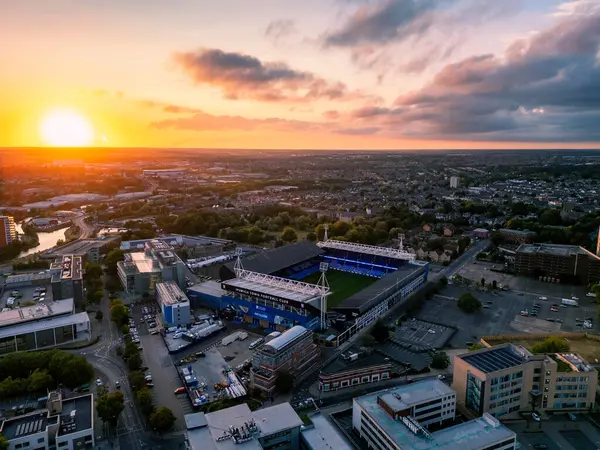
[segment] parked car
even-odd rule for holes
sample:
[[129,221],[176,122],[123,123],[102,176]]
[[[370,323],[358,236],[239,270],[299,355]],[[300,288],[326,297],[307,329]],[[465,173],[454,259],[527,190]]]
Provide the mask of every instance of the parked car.
[[120,383],[117,379],[117,381],[115,381],[115,385],[116,389],[120,389],[121,385],[120,387]]
[[541,422],[541,419],[539,415],[535,412],[532,412],[531,416],[534,420],[539,422],[540,420]]
[[175,395],[184,394],[186,392],[185,387],[180,387],[176,389],[175,388],[174,393]]
[[96,385],[98,386],[102,386],[103,384],[102,380],[98,378],[96,381]]

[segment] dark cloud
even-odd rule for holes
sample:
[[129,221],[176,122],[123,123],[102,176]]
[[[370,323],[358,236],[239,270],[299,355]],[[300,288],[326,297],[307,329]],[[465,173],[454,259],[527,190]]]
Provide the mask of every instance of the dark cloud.
[[295,22],[292,20],[284,19],[274,20],[275,21],[270,22],[265,31],[265,36],[270,39],[276,44],[289,37],[297,33]]
[[180,68],[191,78],[194,83],[211,85],[219,88],[228,99],[246,98],[264,101],[308,101],[320,99],[343,101],[365,98],[363,94],[354,91],[350,91],[344,83],[328,81],[312,73],[293,69],[283,62],[264,62],[255,57],[239,53],[227,52],[217,49],[201,49],[194,52],[177,53],[172,56],[176,64]]
[[554,25],[528,38],[515,41],[501,58],[490,54],[470,57],[446,66],[423,89],[398,97],[393,108],[367,107],[354,111],[352,116],[360,126],[377,126],[382,123],[390,130],[401,129],[410,135],[454,138],[558,141],[587,141],[600,139],[600,66],[598,56],[600,49],[600,8],[587,9],[587,14],[575,13],[560,17]]
[[437,6],[435,0],[386,0],[375,4],[367,4],[361,7],[353,14],[342,28],[327,35],[325,39],[325,45],[331,47],[349,47],[370,44],[384,44],[410,36],[424,33],[432,24],[432,16],[427,14]]

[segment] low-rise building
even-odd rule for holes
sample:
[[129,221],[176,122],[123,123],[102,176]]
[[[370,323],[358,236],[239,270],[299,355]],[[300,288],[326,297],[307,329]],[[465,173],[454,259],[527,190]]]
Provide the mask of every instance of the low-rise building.
[[319,390],[326,392],[335,391],[349,387],[354,386],[374,383],[390,379],[392,372],[392,364],[389,359],[379,353],[375,352],[367,354],[356,349],[352,349],[345,352],[330,363],[321,368],[319,376]]
[[300,450],[300,432],[302,421],[288,402],[251,412],[247,404],[242,404],[210,413],[201,413],[189,414],[185,416],[188,446],[189,450],[235,450],[241,448],[245,450],[267,450],[279,448],[294,450]]
[[52,275],[51,282],[53,298],[56,300],[60,300],[69,298],[73,298],[78,306],[83,303],[82,259],[80,256],[66,255],[59,259],[51,265],[50,272]]
[[[504,426],[496,419],[487,413],[481,418],[454,425],[456,400],[455,392],[438,379],[429,379],[358,397],[353,399],[353,415],[352,422],[354,430],[368,443],[369,447],[378,450],[435,450],[442,449],[449,450],[459,448],[463,450],[509,450],[516,449],[516,434]],[[434,424],[439,431],[431,432],[427,429]]]
[[74,313],[74,299],[66,299],[57,302],[41,303],[35,306],[26,307],[0,312],[0,355],[18,351],[37,350],[91,339],[91,329],[89,316],[86,312]]
[[156,296],[162,312],[164,322],[170,327],[175,326],[185,326],[191,323],[191,317],[190,303],[188,298],[175,282],[170,281],[168,282],[161,282],[156,284]]
[[18,238],[14,218],[11,216],[0,216],[0,247],[17,242]]
[[454,359],[453,387],[457,394],[457,401],[476,414],[488,413],[499,418],[512,418],[519,417],[521,411],[531,411],[532,396],[536,398],[536,411],[587,411],[594,407],[598,375],[595,369],[575,353],[561,353],[541,355],[534,355],[524,348],[510,344],[502,345],[458,355]]
[[156,283],[160,282],[173,281],[181,288],[185,288],[185,278],[186,268],[184,263],[176,254],[173,248],[164,242],[157,240],[153,240],[145,243],[145,247],[143,252],[134,252],[125,254],[125,260],[117,263],[117,272],[124,290],[131,296],[138,296],[146,294],[154,295],[156,290]]
[[508,242],[517,244],[528,243],[533,243],[536,237],[536,233],[532,231],[526,230],[504,229],[500,229],[499,232],[503,239]]
[[295,381],[299,381],[317,369],[320,363],[320,349],[314,342],[312,332],[304,327],[297,325],[284,332],[278,337],[265,344],[254,353],[251,372],[251,379],[253,386],[265,392],[269,395],[274,395],[276,381],[280,372],[288,372],[294,376]]
[[24,415],[5,419],[0,426],[0,432],[8,441],[8,450],[29,449],[55,449],[74,450],[86,448],[94,448],[95,443],[94,424],[94,405],[93,394],[63,400],[61,392],[54,391],[49,393],[46,408]]

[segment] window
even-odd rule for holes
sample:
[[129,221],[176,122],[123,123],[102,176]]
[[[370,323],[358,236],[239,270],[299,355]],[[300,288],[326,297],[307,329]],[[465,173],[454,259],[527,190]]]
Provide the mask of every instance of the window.
[[362,383],[368,383],[370,381],[370,377],[368,376],[363,376],[362,379]]
[[45,439],[44,437],[40,437],[42,438],[38,438],[37,443],[43,443]]

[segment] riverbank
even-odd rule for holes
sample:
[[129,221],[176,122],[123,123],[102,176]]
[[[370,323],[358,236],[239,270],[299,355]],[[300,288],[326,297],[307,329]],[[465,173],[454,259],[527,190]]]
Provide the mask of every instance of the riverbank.
[[75,240],[81,237],[82,231],[80,227],[76,225],[71,225],[65,232],[65,240],[67,243],[71,241]]

